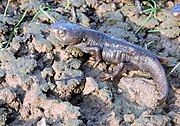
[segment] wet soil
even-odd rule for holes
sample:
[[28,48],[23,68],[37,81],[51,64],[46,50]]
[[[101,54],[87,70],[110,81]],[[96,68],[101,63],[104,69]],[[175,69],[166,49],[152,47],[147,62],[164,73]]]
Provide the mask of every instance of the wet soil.
[[[36,15],[39,9],[44,7],[44,11],[55,21],[64,20],[78,23],[86,27],[94,29],[105,33],[117,38],[123,39],[147,49],[159,56],[163,57],[167,61],[162,64],[167,75],[180,61],[180,18],[172,15],[170,9],[177,3],[169,2],[160,2],[156,1],[158,8],[162,8],[157,13],[156,18],[152,17],[136,35],[135,32],[149,15],[149,13],[145,13],[138,16],[134,14],[136,11],[136,7],[132,1],[116,0],[112,1],[106,0],[70,0],[70,6],[67,1],[47,0],[25,0],[11,1],[5,14],[5,8],[8,2],[4,0],[0,2],[0,47],[0,59],[0,126],[17,126],[21,125],[26,126],[44,126],[48,125],[57,126],[128,126],[145,126],[149,125],[154,126],[173,126],[180,125],[180,67],[178,67],[167,77],[169,89],[167,100],[160,108],[154,107],[159,96],[159,91],[148,73],[138,70],[125,71],[113,80],[103,81],[99,79],[100,75],[113,72],[117,67],[113,64],[102,62],[95,68],[93,66],[93,58],[72,46],[65,46],[56,38],[50,34],[49,27],[53,22],[42,12],[33,19],[34,15]],[[25,17],[17,27],[17,23],[26,11]],[[150,32],[150,30],[155,30],[159,32]],[[144,10],[149,6],[143,6]]]

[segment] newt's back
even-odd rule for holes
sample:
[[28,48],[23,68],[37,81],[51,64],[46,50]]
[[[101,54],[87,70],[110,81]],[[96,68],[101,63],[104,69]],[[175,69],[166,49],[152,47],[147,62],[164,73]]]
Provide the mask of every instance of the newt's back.
[[106,61],[109,61],[114,63],[125,62],[132,62],[137,64],[139,60],[140,59],[144,59],[146,57],[150,57],[154,59],[156,58],[156,55],[155,55],[147,50],[142,48],[142,47],[136,45],[131,43],[124,40],[113,38],[107,35],[103,41],[104,41],[103,43],[102,50],[104,51],[104,55],[103,59]]

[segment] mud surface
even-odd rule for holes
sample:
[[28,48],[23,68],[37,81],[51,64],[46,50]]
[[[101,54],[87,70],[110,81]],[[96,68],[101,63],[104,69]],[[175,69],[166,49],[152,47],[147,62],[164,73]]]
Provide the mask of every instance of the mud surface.
[[[8,125],[11,126],[31,126],[35,125],[42,126],[50,125],[55,126],[127,126],[173,126],[180,125],[180,67],[178,67],[167,77],[169,86],[168,96],[165,104],[159,108],[154,107],[158,98],[158,90],[155,85],[149,74],[139,70],[133,71],[126,71],[114,79],[114,81],[100,81],[99,76],[106,73],[110,73],[116,69],[116,65],[102,62],[95,68],[93,66],[93,58],[72,46],[65,46],[56,38],[49,33],[49,25],[53,22],[45,14],[41,13],[34,18],[40,8],[46,7],[44,10],[51,18],[57,21],[62,20],[76,22],[82,25],[108,34],[114,37],[126,40],[149,50],[159,56],[164,57],[166,61],[163,66],[167,75],[180,61],[180,18],[172,15],[170,9],[174,3],[170,2],[160,3],[156,4],[161,10],[157,12],[157,18],[152,17],[138,34],[134,34],[149,14],[133,15],[136,11],[136,7],[132,1],[120,1],[116,0],[112,1],[106,0],[70,0],[70,6],[65,0],[61,1],[53,0],[20,0],[11,2],[4,17],[5,8],[8,2],[4,0],[0,2],[0,41],[1,45],[0,58],[0,126]],[[17,23],[26,11],[25,17],[18,26]],[[158,32],[149,32],[149,30],[158,30]],[[143,9],[147,8],[149,6],[144,6]]]

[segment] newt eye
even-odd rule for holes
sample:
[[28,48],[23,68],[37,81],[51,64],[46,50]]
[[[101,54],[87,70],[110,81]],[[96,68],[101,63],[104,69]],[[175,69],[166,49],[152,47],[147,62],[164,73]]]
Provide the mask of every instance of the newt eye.
[[65,35],[66,33],[66,29],[61,29],[57,32],[59,32],[59,36],[61,36],[61,37]]

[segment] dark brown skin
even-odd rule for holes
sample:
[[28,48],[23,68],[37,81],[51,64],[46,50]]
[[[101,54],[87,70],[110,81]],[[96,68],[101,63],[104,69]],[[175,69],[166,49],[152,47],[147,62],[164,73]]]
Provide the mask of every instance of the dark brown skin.
[[121,72],[124,66],[124,65],[129,64],[136,65],[140,69],[149,72],[153,79],[156,84],[157,88],[159,92],[160,97],[157,102],[157,107],[161,106],[165,101],[167,96],[168,90],[168,86],[166,77],[165,72],[162,66],[156,56],[147,50],[140,47],[136,45],[123,40],[114,38],[108,35],[95,30],[89,29],[73,23],[63,21],[52,24],[51,27],[50,32],[57,38],[59,39],[62,44],[67,45],[73,45],[83,51],[83,52],[92,54],[95,58],[96,64],[95,62],[95,67],[102,60],[113,64],[117,64],[117,69],[110,75],[105,76],[105,79],[111,78],[112,79],[119,73]]

